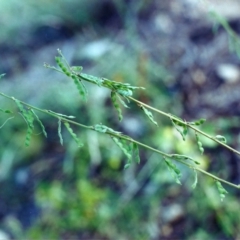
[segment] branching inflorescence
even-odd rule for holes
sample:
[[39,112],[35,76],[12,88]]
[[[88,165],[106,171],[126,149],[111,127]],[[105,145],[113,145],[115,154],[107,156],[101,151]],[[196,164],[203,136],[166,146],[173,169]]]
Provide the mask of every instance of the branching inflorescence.
[[[181,163],[193,170],[195,178],[192,187],[195,188],[197,184],[197,171],[202,173],[210,177],[216,181],[217,188],[220,194],[221,200],[225,197],[226,191],[220,183],[224,183],[236,188],[240,189],[240,185],[237,185],[214,175],[202,169],[198,166],[200,163],[194,159],[188,156],[179,154],[166,153],[136,140],[120,132],[101,124],[97,124],[93,126],[88,126],[73,120],[75,117],[54,112],[50,110],[41,109],[9,96],[0,92],[0,95],[13,100],[16,104],[22,116],[27,124],[27,133],[24,145],[29,146],[34,126],[34,118],[36,120],[42,129],[43,134],[48,137],[43,124],[36,114],[34,110],[48,114],[58,119],[58,133],[61,145],[63,144],[63,140],[61,132],[62,122],[79,147],[83,146],[82,142],[72,130],[71,125],[75,125],[81,127],[101,133],[109,135],[116,144],[123,152],[126,156],[128,160],[124,167],[124,168],[128,168],[133,162],[140,163],[139,150],[139,146],[161,155],[168,168],[175,178],[176,183],[181,184],[180,180],[181,172],[174,163],[174,161]],[[84,81],[94,84],[100,87],[108,88],[111,92],[110,96],[114,107],[117,111],[119,120],[121,121],[123,117],[121,107],[129,108],[127,104],[131,101],[135,103],[139,107],[152,123],[158,126],[158,124],[155,120],[151,111],[161,114],[168,118],[176,129],[181,135],[184,141],[190,129],[194,132],[199,150],[202,155],[204,151],[203,145],[199,139],[199,135],[202,135],[206,137],[239,155],[240,153],[226,144],[226,139],[222,136],[218,135],[214,137],[209,135],[198,128],[200,126],[205,122],[205,118],[192,122],[185,121],[180,118],[173,115],[152,107],[132,97],[134,90],[145,88],[133,86],[127,83],[122,83],[103,78],[97,77],[82,73],[82,67],[70,67],[60,50],[58,50],[59,55],[55,59],[59,68],[51,66],[45,63],[44,66],[57,71],[63,73],[68,77],[72,79],[80,95],[85,102],[88,97],[88,91],[84,84]],[[2,112],[11,113],[11,111],[1,109]]]

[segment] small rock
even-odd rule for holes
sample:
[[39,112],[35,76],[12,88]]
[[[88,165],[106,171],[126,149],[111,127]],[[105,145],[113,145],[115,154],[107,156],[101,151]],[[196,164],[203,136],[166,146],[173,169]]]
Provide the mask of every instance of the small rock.
[[232,64],[219,64],[216,69],[217,75],[225,81],[231,83],[236,82],[240,80],[240,71],[238,67]]
[[184,212],[182,206],[178,204],[172,204],[168,206],[165,206],[162,212],[162,217],[163,221],[167,223],[172,222],[180,218],[184,215]]

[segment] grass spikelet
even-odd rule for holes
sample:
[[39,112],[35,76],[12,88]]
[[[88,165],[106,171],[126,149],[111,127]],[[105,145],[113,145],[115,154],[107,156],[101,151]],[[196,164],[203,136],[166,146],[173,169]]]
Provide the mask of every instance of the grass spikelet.
[[176,183],[181,185],[180,179],[181,175],[181,173],[179,169],[178,169],[176,165],[169,160],[165,158],[165,160],[164,158],[166,164],[167,164],[169,170],[175,179]]
[[33,123],[34,119],[33,112],[25,108],[22,103],[18,100],[14,98],[13,99],[15,102],[27,124],[27,132],[25,141],[25,145],[28,146],[30,145],[31,138],[34,126]]
[[35,113],[33,109],[31,109],[31,111],[35,117],[40,126],[45,137],[47,138],[47,133],[43,124],[36,113]]
[[70,126],[71,125],[67,122],[64,122],[64,124],[68,131],[75,141],[77,143],[78,147],[82,147],[83,145],[80,141],[76,134],[75,134]]
[[204,152],[204,148],[202,147],[202,143],[199,138],[198,134],[195,132],[195,136],[197,141],[198,148],[202,155]]
[[25,145],[28,146],[30,145],[31,137],[33,132],[34,126],[33,124],[34,120],[34,116],[32,112],[30,110],[29,112],[28,110],[27,115],[24,116],[28,126],[27,131],[26,137],[25,140]]
[[58,135],[60,140],[60,144],[63,145],[63,140],[61,132],[62,127],[61,129],[61,120],[59,117],[58,124]]
[[144,107],[142,106],[140,106],[143,111],[144,111],[145,115],[149,118],[151,122],[155,124],[157,127],[158,125],[158,124],[154,119],[152,113]]
[[123,118],[121,109],[117,101],[117,95],[115,91],[112,91],[111,94],[111,99],[114,106],[118,113],[119,122],[120,120],[121,122]]
[[71,77],[73,79],[78,91],[80,95],[84,101],[87,101],[87,97],[88,95],[87,90],[85,86],[81,80],[79,80],[79,78],[75,75],[72,74]]
[[228,192],[223,188],[222,184],[218,181],[216,182],[218,191],[219,192],[221,201],[224,201],[222,200],[226,197],[225,196]]

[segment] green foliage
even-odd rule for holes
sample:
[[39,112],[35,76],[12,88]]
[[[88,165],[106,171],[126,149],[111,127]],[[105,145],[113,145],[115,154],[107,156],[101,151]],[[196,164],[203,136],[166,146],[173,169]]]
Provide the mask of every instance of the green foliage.
[[[56,156],[57,162],[48,157],[48,153],[42,151],[44,134],[35,134],[28,148],[20,148],[25,134],[24,129],[25,123],[19,116],[6,125],[4,120],[16,111],[2,100],[1,122],[4,126],[1,135],[1,149],[0,176],[2,180],[5,174],[11,181],[20,165],[20,171],[28,161],[28,170],[34,178],[29,182],[34,184],[34,195],[40,216],[32,221],[32,227],[15,235],[12,230],[17,224],[3,217],[1,227],[10,232],[13,239],[121,239],[158,239],[157,234],[164,238],[171,238],[176,229],[184,229],[184,236],[175,236],[184,239],[202,239],[239,238],[239,217],[235,210],[239,208],[239,203],[234,196],[234,188],[223,203],[219,200],[217,188],[212,187],[212,180],[215,176],[201,176],[195,166],[208,172],[210,168],[222,177],[227,178],[230,169],[227,165],[227,158],[222,160],[220,151],[214,154],[218,162],[209,161],[210,155],[205,138],[198,132],[198,145],[201,155],[196,151],[191,127],[203,127],[197,121],[187,122],[179,118],[175,123],[185,141],[178,141],[167,121],[156,116],[157,111],[144,107],[154,118],[147,116],[154,125],[148,124],[137,112],[141,104],[132,107],[134,101],[129,98],[137,97],[145,103],[159,106],[168,111],[181,115],[182,108],[177,96],[171,99],[166,89],[160,86],[156,88],[154,84],[156,77],[161,82],[171,84],[167,79],[174,79],[175,75],[166,71],[167,67],[153,61],[144,48],[136,51],[120,51],[114,45],[114,51],[110,51],[95,62],[91,58],[88,71],[100,76],[106,76],[119,82],[128,81],[132,84],[142,85],[148,90],[144,93],[130,89],[114,89],[119,86],[111,80],[82,73],[82,67],[70,67],[60,56],[60,63],[68,80],[77,91],[69,91],[56,82],[51,81],[58,94],[52,92],[53,99],[59,99],[64,104],[44,102],[45,108],[50,106],[66,114],[58,113],[48,110],[39,116],[41,123],[34,117],[43,133],[45,129],[42,123],[47,127],[48,137],[46,143],[53,143],[57,130],[61,143],[64,138],[64,147],[58,146],[56,142],[51,150],[53,155],[56,147],[61,156]],[[63,4],[61,0],[53,8],[65,10],[53,12],[49,1],[26,4],[23,18],[30,14],[39,16],[36,12],[47,11],[50,19],[45,22],[58,25],[59,14],[65,14],[67,20],[74,19],[70,23],[74,25],[76,16],[89,15],[89,11],[82,11],[79,15],[79,8],[72,7],[72,0]],[[106,97],[101,101],[96,100],[95,90],[99,91],[99,88],[109,88],[109,93],[115,91],[120,109],[131,101],[131,109],[122,112],[125,121],[118,127],[109,122],[109,104],[105,109]],[[127,145],[133,144],[132,159],[139,155],[137,147],[143,148],[141,164],[126,171],[121,171],[123,150],[111,146],[113,136],[119,141],[126,141]],[[79,152],[74,141],[65,141],[65,127],[60,125],[67,121],[76,134],[79,121],[94,125],[81,130],[81,138],[87,144]],[[166,155],[169,161],[176,164],[182,175],[181,186],[172,183],[172,174],[176,179],[176,173],[171,167],[171,174],[162,166],[167,163],[161,160],[158,154],[152,154],[153,149],[147,148],[140,143],[146,143],[156,149],[157,145]],[[142,127],[137,128],[138,134],[134,135],[139,142],[129,142],[125,135],[113,129],[120,129],[124,134],[129,116],[141,121]],[[12,194],[8,206],[16,206],[28,204],[28,200],[21,201],[19,196],[13,187],[2,181],[0,196],[4,199],[11,189]],[[128,5],[121,1],[115,1],[121,8],[121,18],[128,11],[129,22],[125,24],[132,29],[133,13],[133,5],[143,4],[144,11],[146,11],[146,1],[135,1]],[[210,132],[213,138],[223,143],[224,139],[219,139],[213,129],[221,129],[221,134],[227,137],[229,146],[235,141],[225,132],[232,126],[239,127],[239,120],[233,125],[230,120],[226,120],[229,126],[224,129],[214,125]],[[175,209],[170,205],[181,205],[184,212],[171,221],[167,219]],[[22,13],[19,2],[14,3],[10,0],[9,4]],[[85,81],[96,84],[96,88],[85,89]],[[90,99],[87,106],[76,98],[75,92],[84,100]],[[75,49],[74,61],[80,61],[79,50]],[[134,45],[143,44],[137,38],[128,43]],[[72,9],[73,15],[66,14],[67,6]],[[41,157],[36,162],[32,160],[38,153]],[[7,221],[12,222],[12,229],[5,225]],[[160,126],[152,131],[155,126],[154,117]],[[191,184],[194,189],[198,183],[199,189],[191,192]],[[23,106],[28,111],[32,111],[33,107]],[[93,124],[102,122],[114,128],[98,124]],[[207,154],[203,155],[203,144]],[[43,21],[40,16],[35,21]],[[39,109],[34,109],[34,113],[39,113]],[[75,121],[71,122],[74,118],[71,114],[76,115]],[[211,123],[207,122],[205,131]],[[2,14],[3,20],[8,15]],[[186,200],[186,192],[190,197]],[[10,37],[19,41],[20,38]],[[44,87],[45,100],[47,95]],[[96,4],[90,3],[96,9]],[[71,105],[74,100],[76,106]],[[25,231],[27,235],[21,236]],[[18,21],[22,19],[14,17]],[[19,99],[24,97],[17,95]],[[181,163],[187,163],[186,167]],[[213,231],[214,227],[219,231]]]
[[85,101],[87,100],[87,96],[88,96],[87,90],[85,86],[81,80],[75,75],[77,74],[71,74],[75,72],[72,71],[81,71],[82,69],[82,67],[70,67],[67,62],[66,60],[59,49],[58,48],[58,52],[60,56],[56,56],[55,59],[57,64],[65,75],[72,78],[75,84],[80,95],[83,99]]
[[[96,77],[82,73],[82,67],[70,67],[62,55],[56,59],[61,72],[71,79],[75,79],[80,84],[85,81],[97,85],[96,87],[104,87],[109,89],[111,93],[111,99],[118,112],[121,104],[128,109],[127,103],[135,102],[137,109],[143,110],[151,122],[158,126],[158,123],[154,120],[152,112],[161,114],[170,119],[173,125],[180,133],[183,139],[189,134],[189,141],[173,141],[174,136],[170,141],[170,148],[165,149],[166,153],[154,147],[149,146],[107,126],[100,124],[88,126],[75,121],[75,116],[59,113],[50,110],[40,109],[0,93],[4,97],[14,100],[26,122],[28,127],[26,142],[29,145],[33,130],[33,122],[35,117],[43,133],[47,137],[45,128],[35,111],[41,112],[58,119],[57,131],[62,146],[65,135],[62,128],[62,122],[79,147],[84,146],[73,130],[76,126],[84,128],[88,131],[97,134],[97,138],[85,137],[89,149],[82,148],[81,153],[71,150],[65,156],[64,164],[70,165],[68,172],[61,169],[61,174],[67,179],[65,183],[55,179],[52,184],[41,183],[37,189],[36,198],[41,209],[46,209],[37,224],[29,231],[28,236],[34,238],[42,231],[45,238],[61,238],[68,230],[76,236],[86,229],[91,232],[96,231],[111,238],[116,236],[123,230],[115,225],[113,219],[122,223],[124,217],[131,218],[130,223],[122,227],[128,233],[130,226],[135,227],[139,220],[144,227],[131,233],[132,237],[140,236],[144,231],[146,235],[147,227],[142,223],[151,220],[152,215],[148,218],[144,212],[132,210],[137,209],[135,201],[130,201],[143,185],[150,177],[149,172],[153,173],[151,181],[155,181],[157,192],[162,197],[166,191],[159,187],[159,183],[170,183],[172,174],[176,183],[181,185],[182,178],[182,188],[188,188],[184,184],[188,174],[192,180],[189,189],[195,189],[199,181],[203,184],[198,178],[198,171],[216,181],[221,200],[225,197],[226,193],[220,182],[236,187],[238,186],[229,182],[206,171],[202,163],[207,160],[201,157],[200,161],[195,161],[196,153],[190,152],[193,157],[188,156],[188,148],[193,146],[191,131],[195,134],[199,150],[203,154],[203,147],[198,135],[205,135],[197,128],[204,123],[205,119],[188,122],[171,114],[163,112],[133,98],[134,90],[139,89],[127,84],[115,82],[108,79]],[[127,159],[124,166],[125,170],[134,163],[140,163],[139,146],[161,155],[164,160],[161,164],[166,164],[171,174],[156,164],[154,165],[149,157],[149,163],[141,162],[137,169],[141,169],[139,175],[128,177],[136,169],[132,168],[121,173],[125,176],[126,182],[120,181],[117,173],[121,168],[121,150]],[[108,152],[101,155],[104,160],[101,164],[108,166],[101,172],[100,177],[92,178],[92,182],[88,181],[89,169],[94,168],[100,161],[96,153],[104,148],[108,148]],[[115,188],[124,188],[119,198],[119,191],[107,190],[101,186],[103,181],[121,182]],[[164,144],[170,140],[162,136],[163,128],[155,128],[159,133],[159,142]],[[102,141],[107,134],[120,149],[109,147],[112,142]],[[226,144],[223,137],[219,135],[209,138],[214,141]],[[188,147],[176,147],[175,142],[180,142]],[[139,206],[144,210],[145,203],[139,200]],[[179,167],[179,164],[188,167],[191,172]],[[2,115],[13,111],[1,109]],[[151,208],[153,212],[157,205],[153,202]],[[157,159],[158,165],[160,161],[158,156],[153,155],[153,159]],[[80,95],[86,98],[87,89]],[[70,144],[67,140],[65,148],[70,149]],[[49,226],[49,231],[43,231],[45,225]],[[151,143],[152,140],[144,138],[144,142]],[[79,164],[79,157],[84,160]],[[176,153],[168,153],[174,149]],[[61,221],[63,214],[65,221]],[[91,147],[98,149],[95,152]],[[67,181],[72,178],[71,184]],[[227,231],[232,227],[226,227]],[[130,181],[131,177],[135,181]],[[113,199],[111,204],[109,199]],[[191,144],[187,145],[190,140]],[[63,229],[58,231],[55,229]]]
[[223,188],[222,184],[218,181],[216,181],[218,191],[219,191],[221,201],[224,201],[222,200],[226,197],[225,196],[228,192]]
[[192,188],[195,189],[197,185],[198,181],[198,177],[197,172],[194,168],[194,181],[192,185]]
[[[60,68],[64,74],[67,74],[65,75],[69,77],[71,76],[71,72],[69,71],[68,66],[65,66],[67,65],[63,63],[64,60],[62,56],[60,57],[56,56],[55,59],[55,60],[57,64]],[[61,54],[60,50],[59,53]]]
[[[46,132],[42,123],[34,112],[29,109],[36,109],[45,113],[47,113],[59,119],[58,124],[58,134],[60,139],[60,143],[63,144],[63,140],[61,132],[61,122],[63,122],[68,131],[79,147],[83,146],[79,139],[70,126],[70,123],[92,130],[110,135],[114,141],[122,150],[127,157],[128,161],[124,168],[129,167],[133,160],[139,163],[140,162],[138,145],[151,150],[163,156],[168,167],[174,174],[176,182],[180,185],[180,180],[179,180],[181,173],[179,169],[170,161],[166,158],[171,158],[187,166],[191,169],[197,170],[211,177],[217,181],[221,181],[237,188],[240,186],[233,184],[211,174],[200,168],[196,168],[191,165],[189,161],[199,165],[199,162],[187,156],[179,154],[168,154],[137,141],[106,126],[101,124],[97,124],[93,126],[88,126],[69,120],[75,117],[57,113],[50,110],[42,110],[19,101],[12,97],[22,114],[28,125],[26,140],[25,144],[29,145],[33,129],[33,121],[35,116],[41,127],[46,137]],[[105,87],[111,90],[111,97],[114,107],[118,110],[119,120],[122,120],[122,113],[119,105],[117,101],[117,95],[124,107],[128,107],[121,99],[123,96],[128,102],[132,101],[137,103],[137,104],[154,124],[158,126],[157,122],[153,118],[153,114],[147,109],[149,108],[156,112],[167,116],[171,121],[173,125],[181,135],[184,141],[189,130],[190,129],[194,130],[199,150],[203,155],[204,150],[198,134],[201,134],[220,144],[229,149],[232,149],[225,144],[226,140],[223,136],[217,135],[215,138],[208,135],[200,130],[195,128],[195,126],[201,126],[205,121],[205,119],[200,119],[193,122],[187,122],[176,116],[164,112],[149,106],[137,100],[132,97],[133,90],[138,89],[144,89],[141,87],[136,87],[126,83],[115,82],[105,78],[100,78],[85,74],[82,73],[82,67],[70,67],[60,50],[57,50],[60,56],[55,58],[57,64],[60,68],[62,73],[74,80],[79,91],[83,98],[86,98],[87,92],[86,87],[80,89],[81,81],[87,81],[97,85],[100,87]],[[59,71],[57,68],[45,64],[46,67]],[[10,98],[10,97],[2,93],[0,95]],[[240,155],[239,151],[233,150],[236,153]],[[24,105],[28,106],[28,109],[25,109]]]
[[[51,184],[46,184],[42,183],[37,189],[36,198],[39,205],[43,208],[47,208],[48,210],[42,217],[42,223],[36,223],[28,232],[28,236],[32,239],[41,238],[43,237],[47,239],[52,238],[57,239],[67,231],[74,233],[78,233],[87,229],[94,232],[104,218],[105,217],[105,221],[109,220],[104,216],[104,208],[107,207],[107,200],[109,197],[107,190],[96,186],[81,176],[73,185],[67,187],[59,181],[55,181]],[[41,233],[41,237],[36,235],[43,230],[45,224],[49,227]],[[54,231],[54,229],[58,229],[58,231]]]
[[79,74],[79,73],[72,72],[79,77],[81,77],[83,80],[90,81],[95,84],[99,86],[100,88],[103,84],[104,80],[101,78],[90,75],[83,73]]
[[63,145],[63,139],[61,131],[62,131],[61,123],[62,123],[61,119],[59,119],[58,122],[58,135],[60,140],[60,144]]
[[[129,108],[125,102],[123,101],[125,100],[122,100],[121,96],[117,94],[118,99],[122,105],[126,108]],[[128,98],[125,99],[129,102]]]
[[124,153],[127,157],[128,158],[128,162],[126,163],[124,167],[125,169],[129,167],[132,163],[134,161],[138,163],[140,163],[139,151],[138,146],[136,143],[132,142],[129,141],[131,140],[127,140],[115,137],[112,137],[113,140],[119,147]]
[[174,163],[171,163],[173,162],[169,160],[165,158],[164,157],[165,162],[168,167],[169,171],[170,171],[174,178],[176,183],[181,185],[180,179],[181,177],[181,172]]
[[216,135],[215,138],[220,141],[224,143],[228,143],[227,142],[225,137],[220,135]]
[[122,133],[114,130],[113,129],[101,124],[97,124],[95,125],[94,126],[94,130],[101,133],[113,133],[117,135]]
[[196,131],[195,133],[196,140],[197,142],[198,148],[201,154],[205,153],[204,152],[204,148],[202,147],[202,143],[199,139],[199,137]]
[[170,157],[174,159],[181,160],[189,160],[193,162],[194,162],[194,163],[199,165],[200,163],[197,161],[188,156],[176,154],[171,154],[167,156]]
[[188,123],[191,125],[199,126],[203,124],[203,123],[207,120],[202,118],[196,121]]
[[27,132],[25,141],[25,145],[28,146],[30,145],[31,138],[33,131],[34,127],[33,123],[34,121],[34,117],[33,112],[29,109],[25,109],[25,108],[21,102],[19,100],[15,99],[14,100],[20,111],[20,112],[22,115],[27,124]]
[[[183,140],[185,141],[186,136],[188,132],[188,128],[187,123],[183,124],[183,122],[182,124],[183,120],[179,118],[174,116],[175,118],[176,119],[171,118],[171,121],[176,130],[181,134]],[[176,120],[178,119],[181,121]]]
[[28,124],[26,137],[25,141],[25,145],[28,146],[30,145],[30,143],[33,131],[34,125],[33,126],[34,117],[31,111],[28,111],[29,115],[28,113],[26,117],[25,115],[27,123]]
[[80,80],[76,77],[78,76],[73,75],[71,76],[74,81],[75,84],[79,92],[80,96],[82,96],[83,100],[86,101],[87,101],[87,97],[88,95],[87,90],[85,86],[82,81],[78,81]]
[[78,147],[82,147],[83,145],[77,136],[73,131],[72,128],[71,128],[69,123],[65,121],[64,120],[64,124],[68,131],[75,141],[77,143]]
[[138,163],[140,163],[139,150],[138,145],[136,143],[132,143],[132,159],[136,161]]
[[142,105],[141,108],[150,120],[151,121],[157,126],[158,126],[158,124],[154,119],[152,113],[144,107]]
[[47,133],[44,126],[42,122],[39,118],[38,116],[32,108],[31,111],[39,124],[41,127],[43,133],[46,138],[47,138]]
[[113,140],[119,147],[124,153],[127,156],[128,160],[127,164],[125,164],[124,168],[128,168],[131,164],[134,161],[138,163],[140,163],[139,151],[138,146],[136,142],[133,142],[133,140],[127,136],[121,134],[121,132],[116,131],[108,127],[101,124],[97,124],[94,126],[94,130],[98,132],[103,133],[110,134]]
[[117,96],[116,92],[112,91],[111,94],[111,99],[114,106],[118,113],[119,122],[120,120],[121,122],[123,118],[121,109],[118,103],[117,102]]

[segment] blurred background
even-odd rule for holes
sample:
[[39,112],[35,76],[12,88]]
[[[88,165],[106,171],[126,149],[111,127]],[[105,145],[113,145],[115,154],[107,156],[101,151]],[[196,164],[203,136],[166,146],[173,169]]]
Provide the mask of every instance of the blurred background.
[[[240,184],[240,158],[231,152],[202,137],[205,154],[200,156],[193,134],[183,141],[167,118],[153,114],[159,125],[157,129],[134,104],[130,104],[130,109],[123,109],[124,120],[120,123],[109,98],[109,91],[86,83],[90,95],[87,103],[83,102],[70,78],[42,66],[44,62],[55,65],[54,58],[59,47],[71,65],[82,65],[85,73],[135,85],[145,87],[145,91],[139,90],[135,92],[134,97],[163,111],[171,113],[189,121],[201,118],[208,119],[202,129],[212,135],[224,135],[229,145],[240,151],[240,110],[240,44],[237,36],[240,32],[240,2],[236,0],[227,1],[155,0],[86,0],[30,1],[0,0],[0,73],[6,73],[0,84],[2,92],[38,107],[69,115],[75,115],[78,122],[88,125],[101,123],[165,152],[188,155],[200,161],[202,168],[236,184]],[[213,180],[200,174],[196,190],[191,189],[194,178],[193,172],[181,165],[177,166],[182,172],[181,185],[177,184],[159,155],[140,148],[141,163],[124,170],[126,158],[110,138],[105,135],[72,126],[85,147],[79,148],[66,130],[62,130],[64,142],[63,146],[59,143],[57,119],[38,113],[47,131],[47,139],[42,133],[36,122],[30,147],[24,147],[27,126],[13,102],[1,97],[0,108],[15,111],[14,118],[8,121],[1,130],[0,159],[0,239],[205,239],[240,239],[240,191],[224,186],[229,193],[222,203]],[[3,111],[0,115],[1,126],[10,116]]]

